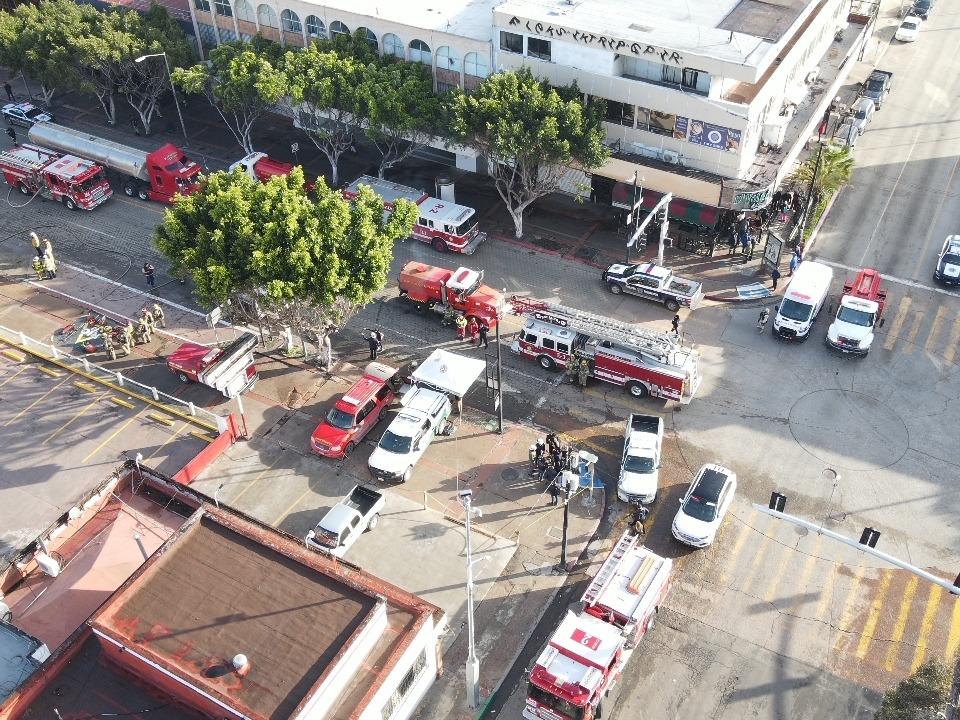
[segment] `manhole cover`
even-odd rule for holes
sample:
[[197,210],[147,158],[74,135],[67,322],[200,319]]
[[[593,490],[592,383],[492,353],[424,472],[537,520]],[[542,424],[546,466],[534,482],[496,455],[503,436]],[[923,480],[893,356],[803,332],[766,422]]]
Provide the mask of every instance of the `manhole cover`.
[[519,472],[514,468],[507,468],[501,471],[501,478],[507,482],[513,482],[519,478]]

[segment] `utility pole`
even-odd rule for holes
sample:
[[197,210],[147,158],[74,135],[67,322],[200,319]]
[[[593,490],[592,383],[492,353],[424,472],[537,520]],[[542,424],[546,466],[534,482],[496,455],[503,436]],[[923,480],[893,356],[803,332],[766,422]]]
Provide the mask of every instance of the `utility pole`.
[[465,670],[468,708],[474,709],[480,706],[480,687],[479,680],[480,664],[476,652],[474,618],[474,588],[472,568],[473,563],[472,554],[471,521],[472,516],[475,512],[479,518],[483,516],[480,508],[473,508],[471,504],[472,496],[472,490],[464,490],[459,493],[460,501],[465,510],[466,545],[467,567],[467,607],[468,653]]
[[497,367],[496,373],[497,389],[496,401],[498,412],[498,431],[500,435],[504,435],[504,415],[503,400],[502,377],[502,357],[500,328],[502,317],[498,317],[495,332],[496,347]]

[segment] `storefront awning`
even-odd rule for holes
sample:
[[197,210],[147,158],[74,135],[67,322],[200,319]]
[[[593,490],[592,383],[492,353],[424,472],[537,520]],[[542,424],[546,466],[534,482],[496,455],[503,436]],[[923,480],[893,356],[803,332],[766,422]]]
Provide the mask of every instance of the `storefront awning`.
[[[706,205],[682,198],[675,198],[669,204],[669,217],[679,221],[683,221],[706,227],[714,227],[719,217],[720,209],[714,206]],[[613,191],[613,205],[631,208],[634,189],[631,183],[615,183]],[[638,195],[642,192],[641,207],[649,212],[663,197],[662,193],[647,189],[637,188]]]

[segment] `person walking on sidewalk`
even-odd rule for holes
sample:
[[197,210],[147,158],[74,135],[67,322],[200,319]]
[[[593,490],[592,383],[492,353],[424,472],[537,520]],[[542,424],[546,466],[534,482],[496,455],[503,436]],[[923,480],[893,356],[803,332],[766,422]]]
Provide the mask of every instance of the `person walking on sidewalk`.
[[774,267],[771,273],[772,283],[772,290],[775,292],[777,289],[778,282],[781,277],[781,273],[777,267]]
[[675,335],[679,335],[680,321],[680,316],[677,314],[675,314],[672,320],[672,331]]
[[8,127],[6,130],[6,134],[9,136],[15,146],[17,143],[17,137],[16,132],[13,127]]
[[142,272],[146,279],[150,291],[153,291],[155,287],[155,267],[147,261],[143,266]]

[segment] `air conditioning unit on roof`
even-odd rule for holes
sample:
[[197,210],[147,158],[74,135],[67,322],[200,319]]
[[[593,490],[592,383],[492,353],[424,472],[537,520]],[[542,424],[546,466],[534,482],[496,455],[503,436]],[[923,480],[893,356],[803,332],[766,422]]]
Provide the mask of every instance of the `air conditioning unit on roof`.
[[662,160],[667,163],[674,164],[679,164],[680,157],[678,152],[667,150],[662,151]]

